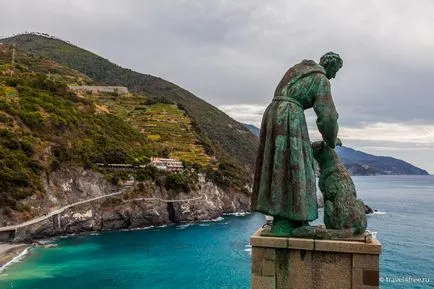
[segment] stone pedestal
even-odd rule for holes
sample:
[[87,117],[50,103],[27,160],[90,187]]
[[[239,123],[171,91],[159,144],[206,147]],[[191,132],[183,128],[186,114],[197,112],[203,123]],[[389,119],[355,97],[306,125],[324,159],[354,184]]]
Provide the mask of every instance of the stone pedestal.
[[315,288],[328,289],[370,289],[379,288],[379,256],[381,252],[381,245],[376,239],[371,243],[365,243],[364,237],[347,240],[321,240],[290,238],[260,237],[261,228],[251,237],[250,242],[252,246],[252,289],[311,289]]

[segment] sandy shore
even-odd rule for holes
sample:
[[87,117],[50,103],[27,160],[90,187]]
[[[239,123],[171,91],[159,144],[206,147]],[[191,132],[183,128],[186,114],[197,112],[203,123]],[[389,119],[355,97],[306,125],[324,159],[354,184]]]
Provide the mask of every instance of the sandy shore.
[[24,250],[30,245],[26,244],[18,244],[4,243],[0,243],[0,269],[1,271],[2,267],[16,257]]

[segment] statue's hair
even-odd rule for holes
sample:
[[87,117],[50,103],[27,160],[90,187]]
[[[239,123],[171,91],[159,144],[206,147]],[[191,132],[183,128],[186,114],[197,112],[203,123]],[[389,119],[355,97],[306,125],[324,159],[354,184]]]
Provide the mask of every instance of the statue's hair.
[[321,66],[326,67],[330,65],[330,64],[334,64],[340,69],[343,65],[343,61],[339,55],[335,53],[330,51],[323,55],[320,59],[320,64]]

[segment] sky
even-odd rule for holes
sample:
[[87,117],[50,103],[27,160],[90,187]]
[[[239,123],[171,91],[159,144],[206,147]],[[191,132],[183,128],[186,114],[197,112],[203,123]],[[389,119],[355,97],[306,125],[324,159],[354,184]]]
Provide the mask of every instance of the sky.
[[[217,107],[239,121],[260,126],[263,111],[270,102],[277,84],[288,68],[304,59],[318,60],[325,52],[333,51],[341,55],[345,65],[331,82],[333,99],[339,113],[340,137],[344,145],[373,154],[401,158],[434,173],[434,35],[434,0],[409,1],[405,0],[328,0],[291,1],[285,0],[264,1],[260,0],[239,1],[227,0],[74,0],[15,0],[0,2],[0,35],[7,36],[27,31],[48,33],[98,54],[124,67],[161,77],[177,84]],[[312,110],[306,112],[312,140],[319,139]]]

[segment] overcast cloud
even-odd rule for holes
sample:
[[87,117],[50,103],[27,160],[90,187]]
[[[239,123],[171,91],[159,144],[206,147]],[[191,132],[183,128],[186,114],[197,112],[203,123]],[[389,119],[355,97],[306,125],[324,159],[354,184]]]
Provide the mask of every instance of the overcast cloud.
[[[277,83],[288,68],[303,59],[319,60],[321,55],[330,50],[340,53],[345,65],[332,82],[332,92],[340,117],[340,135],[345,145],[371,153],[402,158],[434,173],[434,94],[431,87],[434,80],[434,2],[430,0],[407,1],[402,0],[362,1],[325,1],[321,0],[299,1],[278,0],[272,1],[187,0],[107,1],[16,0],[0,2],[0,34],[7,36],[25,31],[46,32],[94,52],[116,63],[140,72],[153,74],[174,82],[225,111],[239,121],[251,123],[259,126],[263,111],[270,101]],[[315,118],[312,112],[307,112],[313,139],[319,136],[315,133]]]

